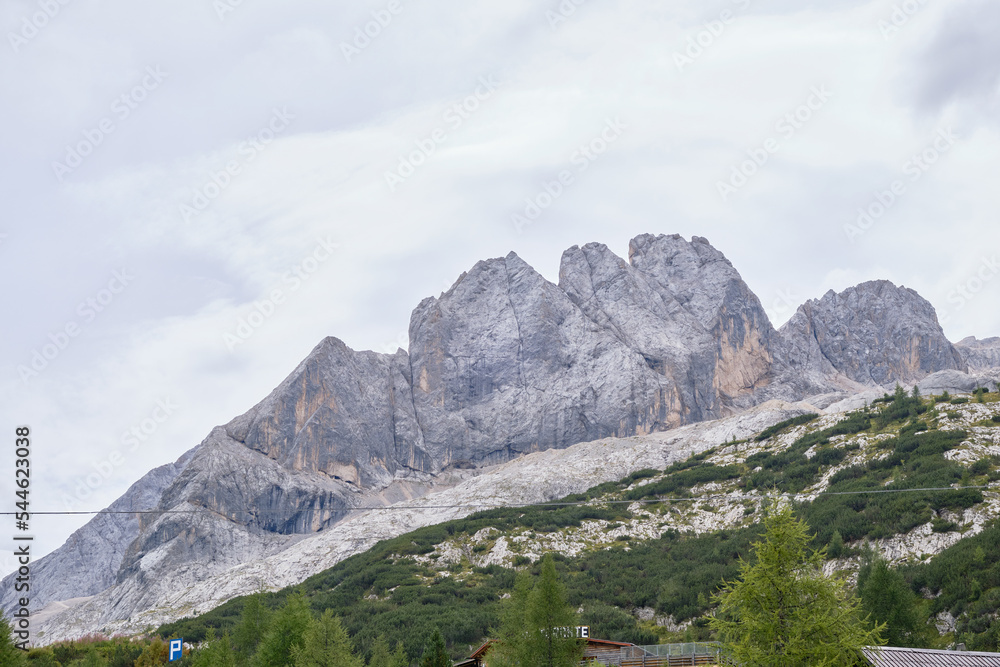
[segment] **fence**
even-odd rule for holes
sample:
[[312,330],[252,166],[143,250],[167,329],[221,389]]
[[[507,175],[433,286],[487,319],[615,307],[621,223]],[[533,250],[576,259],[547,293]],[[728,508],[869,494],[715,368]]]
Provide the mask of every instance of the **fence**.
[[621,648],[618,662],[609,664],[616,664],[622,667],[673,667],[696,666],[720,666],[732,664],[720,654],[720,645],[713,643],[684,643],[678,644],[647,646],[630,646]]

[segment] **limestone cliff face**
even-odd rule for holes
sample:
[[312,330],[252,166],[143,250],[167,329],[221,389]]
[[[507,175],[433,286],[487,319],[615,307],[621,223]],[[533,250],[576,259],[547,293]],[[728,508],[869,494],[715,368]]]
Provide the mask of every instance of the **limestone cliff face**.
[[410,329],[411,366],[414,402],[427,456],[440,466],[463,462],[478,465],[502,462],[526,452],[565,447],[578,442],[608,436],[648,432],[669,424],[671,412],[676,412],[676,396],[671,384],[648,367],[644,360],[611,332],[590,320],[557,285],[550,283],[513,253],[504,258],[479,262],[440,298],[424,300],[412,314]]
[[[71,535],[64,545],[44,558],[31,564],[32,591],[31,600],[40,607],[52,601],[95,595],[115,584],[130,545],[139,537],[142,527],[139,515],[116,514],[99,515]],[[153,469],[137,482],[107,509],[117,512],[149,508],[157,504],[165,489],[172,483],[191,458],[186,455],[177,462]],[[0,584],[0,607],[10,612],[20,594],[15,589],[11,575]]]
[[896,382],[911,384],[934,372],[949,369],[967,371],[968,367],[957,349],[946,338],[938,322],[933,306],[914,291],[883,280],[866,282],[838,293],[830,291],[819,300],[811,300],[802,305],[781,331],[790,348],[790,358],[805,367],[824,369],[829,367],[853,380],[865,384],[890,385]]
[[735,405],[759,401],[763,395],[753,396],[757,390],[774,380],[772,340],[775,334],[759,303],[728,260],[699,236],[688,242],[677,236],[641,236],[631,241],[628,264],[600,243],[571,248],[562,255],[559,286],[593,323],[613,333],[624,345],[640,354],[648,367],[664,377],[677,407],[668,415],[667,422],[671,426],[720,416]]
[[262,402],[226,426],[227,435],[290,470],[313,471],[360,489],[380,488],[392,481],[400,467],[428,467],[420,447],[422,440],[416,421],[410,387],[408,357],[403,350],[392,356],[367,351],[356,352],[337,339],[328,337]]
[[[551,283],[514,254],[477,263],[444,294],[421,302],[411,316],[408,350],[391,355],[354,351],[335,338],[325,338],[273,392],[244,414],[219,427],[175,464],[153,472],[114,505],[153,514],[98,516],[57,551],[34,564],[41,590],[32,600],[38,604],[100,593],[100,607],[88,611],[96,629],[152,607],[169,591],[185,590],[242,564],[281,554],[307,535],[332,527],[354,508],[422,495],[445,478],[542,450],[559,449],[602,438],[640,435],[736,413],[771,399],[796,400],[818,394],[850,390],[896,382],[911,383],[935,371],[967,368],[958,351],[944,338],[931,306],[914,292],[883,282],[869,283],[804,304],[780,333],[774,330],[758,300],[725,256],[702,238],[642,235],[631,240],[627,262],[599,243],[570,248],[563,254],[558,285]],[[1,602],[10,609],[8,578]]]
[[979,371],[1000,368],[1000,337],[995,337],[978,340],[975,336],[969,336],[956,343],[955,346],[968,366],[970,370]]

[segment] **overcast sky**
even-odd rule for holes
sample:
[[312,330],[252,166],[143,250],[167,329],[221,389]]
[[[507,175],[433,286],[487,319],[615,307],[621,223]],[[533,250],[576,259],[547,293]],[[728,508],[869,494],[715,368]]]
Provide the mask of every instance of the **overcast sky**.
[[[728,256],[780,326],[803,300],[879,277],[912,287],[934,304],[951,339],[1000,335],[999,188],[1000,3],[986,1],[861,0],[680,0],[674,2],[575,0],[381,0],[370,2],[203,0],[139,3],[120,0],[5,0],[0,6],[0,81],[4,97],[0,110],[0,262],[4,323],[0,333],[0,422],[12,446],[15,425],[30,425],[33,438],[31,506],[35,511],[104,508],[151,468],[173,460],[263,397],[327,334],[356,348],[391,352],[405,344],[409,313],[422,298],[439,294],[476,261],[514,251],[553,281],[563,249],[597,240],[626,257],[629,238],[645,232],[704,236]],[[56,548],[85,517],[33,518],[37,554]],[[12,448],[0,479],[6,512],[14,508]],[[0,571],[13,569],[5,546]],[[8,516],[0,535],[16,533]]]

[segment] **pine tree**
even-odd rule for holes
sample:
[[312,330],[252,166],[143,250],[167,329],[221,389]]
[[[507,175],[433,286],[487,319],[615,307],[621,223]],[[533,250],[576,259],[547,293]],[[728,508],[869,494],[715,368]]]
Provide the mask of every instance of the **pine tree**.
[[835,530],[831,538],[828,548],[828,555],[832,558],[841,558],[845,553],[845,545],[841,533],[837,530]]
[[271,611],[264,606],[263,599],[263,592],[259,591],[247,598],[242,610],[239,623],[235,629],[232,639],[240,664],[248,664],[255,653],[261,640],[268,630],[271,619]]
[[339,618],[334,615],[332,610],[327,609],[319,619],[312,619],[304,633],[303,645],[292,649],[295,667],[364,667],[362,660],[354,656],[351,641]]
[[805,522],[795,519],[789,507],[769,511],[765,521],[765,537],[753,545],[755,560],[752,564],[741,560],[740,580],[726,583],[716,597],[718,607],[710,623],[736,663],[758,667],[840,667],[863,664],[861,650],[863,646],[880,644],[881,625],[869,630],[859,613],[857,600],[850,596],[843,581],[824,576],[822,569],[825,555],[823,551],[808,552],[807,545],[810,539]]
[[581,661],[583,642],[575,637],[575,628],[577,621],[576,612],[568,605],[563,587],[559,581],[552,555],[548,553],[542,560],[541,575],[529,599],[526,616],[528,632],[525,642],[532,661],[525,663],[542,667],[573,667]]
[[928,638],[927,614],[923,612],[916,594],[912,591],[899,571],[890,568],[886,560],[869,551],[865,558],[858,577],[858,590],[863,611],[867,613],[871,622],[884,624],[883,637],[888,645],[920,648],[928,646]]
[[292,654],[294,647],[302,647],[305,633],[313,617],[303,593],[297,592],[287,597],[284,605],[276,611],[267,632],[262,639],[252,662],[259,667],[290,667],[294,664]]
[[166,665],[169,658],[169,648],[166,642],[157,637],[148,644],[140,655],[136,660],[135,667],[150,667],[162,665]]
[[214,627],[210,628],[202,645],[193,655],[192,667],[236,667],[236,655],[233,649],[228,633],[217,639]]
[[0,667],[14,667],[25,664],[24,652],[17,648],[13,639],[12,629],[7,620],[6,616],[0,611]]
[[395,652],[390,652],[388,643],[383,635],[379,635],[373,644],[372,649],[372,655],[367,667],[408,667],[409,663],[407,659],[403,648],[402,643],[398,643]]
[[526,613],[532,593],[532,580],[526,572],[519,572],[511,596],[503,601],[500,612],[500,627],[492,633],[496,640],[489,650],[490,667],[517,667],[523,664],[528,664],[529,656],[525,655],[526,647],[524,639],[528,631]]
[[420,667],[452,667],[452,662],[447,652],[444,640],[439,629],[435,629],[426,648],[425,649],[420,661]]
[[102,667],[107,665],[107,661],[100,655],[94,646],[91,646],[83,658],[73,663],[75,667]]

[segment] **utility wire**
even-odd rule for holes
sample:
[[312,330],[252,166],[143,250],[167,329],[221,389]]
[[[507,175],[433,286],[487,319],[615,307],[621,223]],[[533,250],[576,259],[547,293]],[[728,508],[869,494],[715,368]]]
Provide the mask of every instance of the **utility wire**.
[[[635,504],[649,504],[714,500],[786,498],[813,498],[821,496],[836,496],[926,492],[938,492],[989,489],[989,485],[954,487],[933,487],[906,489],[877,489],[834,492],[758,494],[717,494],[704,496],[666,497],[647,498],[632,500],[599,500],[529,503],[476,503],[433,505],[422,505],[360,506],[337,508],[331,512],[393,511],[436,509],[508,509]],[[208,508],[186,510],[169,509],[127,510],[31,511],[29,515],[106,515],[195,514],[203,512]],[[284,513],[305,511],[310,508],[270,509],[254,509],[242,508],[232,511],[260,514]],[[0,512],[0,516],[13,516],[18,512]]]

